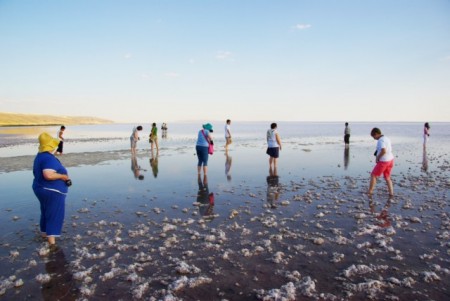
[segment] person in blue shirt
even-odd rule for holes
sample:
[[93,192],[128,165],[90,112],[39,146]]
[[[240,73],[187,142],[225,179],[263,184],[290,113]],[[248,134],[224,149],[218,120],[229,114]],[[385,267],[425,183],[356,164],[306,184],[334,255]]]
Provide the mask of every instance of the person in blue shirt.
[[200,174],[203,167],[203,170],[204,175],[208,174],[207,173],[207,169],[209,153],[209,145],[214,143],[213,142],[211,134],[213,131],[213,126],[209,123],[203,125],[201,130],[198,132],[198,136],[196,144],[196,152],[198,159],[198,164],[197,166],[198,170],[198,174]]
[[40,203],[40,229],[42,237],[47,239],[49,244],[50,250],[57,250],[56,242],[56,238],[61,235],[65,212],[65,201],[71,181],[68,174],[67,170],[55,156],[53,152],[58,147],[59,139],[54,138],[47,133],[42,133],[39,137],[39,151],[35,158],[33,166],[33,172],[34,178],[32,186],[34,192]]

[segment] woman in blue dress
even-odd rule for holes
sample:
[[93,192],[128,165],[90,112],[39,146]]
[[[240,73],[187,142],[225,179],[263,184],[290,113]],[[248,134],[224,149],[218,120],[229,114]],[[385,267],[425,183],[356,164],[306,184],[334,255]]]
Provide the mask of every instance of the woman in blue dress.
[[58,147],[59,140],[51,136],[47,133],[42,133],[39,137],[39,151],[35,158],[33,168],[34,181],[32,187],[34,192],[40,203],[40,209],[41,213],[40,222],[40,229],[42,237],[47,239],[49,244],[50,250],[56,250],[56,238],[61,235],[65,212],[65,200],[71,182],[66,169],[61,163],[53,154],[54,150]]

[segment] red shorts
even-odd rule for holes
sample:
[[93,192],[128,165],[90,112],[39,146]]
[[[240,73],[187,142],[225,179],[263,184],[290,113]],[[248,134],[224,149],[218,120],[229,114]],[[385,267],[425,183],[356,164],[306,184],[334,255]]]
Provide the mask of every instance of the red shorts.
[[379,161],[374,168],[371,174],[372,175],[376,177],[381,177],[379,176],[383,175],[385,179],[389,179],[391,176],[391,172],[394,165],[394,160],[393,160],[385,162]]

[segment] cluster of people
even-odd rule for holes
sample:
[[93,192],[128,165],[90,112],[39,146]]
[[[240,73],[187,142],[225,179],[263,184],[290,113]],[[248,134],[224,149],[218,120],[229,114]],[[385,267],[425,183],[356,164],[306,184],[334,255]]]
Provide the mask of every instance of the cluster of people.
[[[46,132],[39,135],[39,151],[34,160],[33,169],[34,178],[32,188],[40,204],[40,229],[42,237],[47,240],[51,250],[57,250],[56,240],[61,234],[65,212],[65,201],[69,188],[72,184],[67,170],[55,155],[63,155],[63,147],[65,126],[61,126],[57,134],[58,138],[54,138]],[[368,194],[372,196],[378,177],[383,176],[387,184],[389,195],[393,196],[394,192],[391,174],[394,164],[394,157],[390,139],[383,134],[379,128],[373,128],[370,134],[377,142],[376,150],[374,154],[376,158],[376,164],[371,173]],[[199,182],[199,189],[208,201],[209,211],[214,203],[214,195],[207,190],[207,175],[209,155],[214,153],[214,144],[212,134],[214,132],[212,124],[206,122],[198,132],[196,144],[196,152],[198,160],[197,166]],[[266,133],[267,147],[266,153],[269,157],[269,172],[268,183],[271,188],[276,187],[278,182],[277,163],[282,146],[281,138],[278,132],[276,123],[272,123]],[[140,140],[139,133],[144,128],[140,125],[133,128],[130,138],[132,158],[132,169],[136,178],[143,179],[139,172],[140,168],[135,159],[137,142]],[[154,145],[159,152],[157,128],[154,122],[148,139],[151,144],[152,156],[150,162],[155,178],[157,175],[157,157],[153,156]],[[224,127],[225,137],[226,171],[228,179],[232,159],[228,155],[228,147],[232,143],[231,122],[228,118]],[[424,150],[430,135],[430,126],[428,122],[424,124],[423,140]],[[345,123],[344,138],[345,147],[348,148],[350,143],[350,129],[348,123]],[[277,197],[271,189],[268,193],[273,201]],[[163,124],[162,130],[167,132],[167,125]],[[203,170],[203,182],[200,178]]]

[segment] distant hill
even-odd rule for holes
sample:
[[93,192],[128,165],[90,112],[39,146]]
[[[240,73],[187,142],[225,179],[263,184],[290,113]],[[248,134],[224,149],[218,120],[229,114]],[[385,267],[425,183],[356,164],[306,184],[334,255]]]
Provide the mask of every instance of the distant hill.
[[63,116],[41,115],[27,114],[5,113],[0,112],[0,126],[21,126],[44,125],[71,125],[94,124],[105,124],[114,123],[113,121],[94,117],[76,116]]

